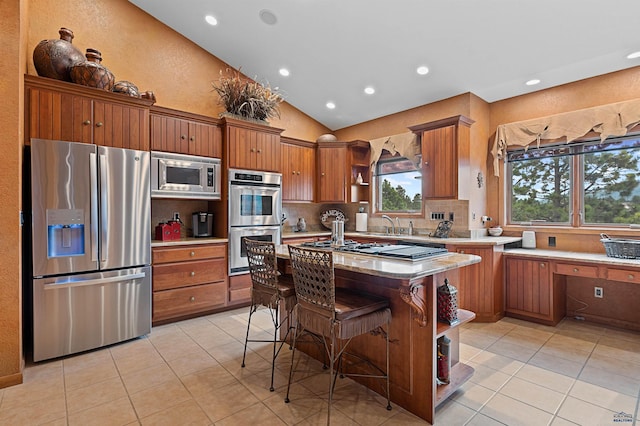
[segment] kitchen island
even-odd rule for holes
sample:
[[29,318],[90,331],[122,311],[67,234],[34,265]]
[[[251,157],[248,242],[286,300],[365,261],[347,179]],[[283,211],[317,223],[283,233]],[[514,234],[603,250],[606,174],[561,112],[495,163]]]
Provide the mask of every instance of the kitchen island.
[[[445,277],[456,287],[460,278],[459,269],[482,261],[479,256],[456,253],[448,253],[418,261],[401,260],[341,252],[334,252],[336,286],[362,291],[389,299],[392,315],[391,328],[389,332],[390,343],[390,385],[391,401],[433,424],[435,416],[435,407],[463,384],[473,373],[473,369],[459,361],[459,325],[476,317],[473,312],[462,310],[458,312],[459,322],[453,325],[438,322],[436,308],[436,288],[444,283]],[[377,365],[385,365],[385,340],[380,336],[364,335],[353,339],[349,347],[350,352],[369,358]],[[451,383],[447,385],[436,385],[436,339],[444,334],[451,340]],[[288,247],[280,244],[276,249],[281,270],[285,273],[290,273]],[[377,380],[359,378],[359,382],[384,396],[382,384]],[[310,348],[308,352],[315,356],[320,356]]]

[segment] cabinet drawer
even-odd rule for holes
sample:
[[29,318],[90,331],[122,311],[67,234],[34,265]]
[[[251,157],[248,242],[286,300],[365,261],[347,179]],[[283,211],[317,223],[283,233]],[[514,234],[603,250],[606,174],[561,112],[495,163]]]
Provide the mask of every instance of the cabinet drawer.
[[233,304],[245,302],[250,302],[251,298],[251,287],[247,288],[235,289],[229,289],[229,304]]
[[251,278],[250,274],[240,274],[242,275],[229,276],[229,289],[241,289],[250,288],[252,284]]
[[563,275],[576,276],[586,277],[591,278],[598,278],[598,266],[591,266],[571,264],[557,263],[556,266],[556,273]]
[[607,279],[615,281],[627,282],[640,284],[640,271],[632,270],[617,269],[613,268],[608,268],[607,273]]
[[161,291],[153,293],[153,321],[158,321],[205,311],[225,306],[226,298],[226,282],[221,282],[171,290]]
[[212,258],[226,258],[226,244],[218,244],[216,245],[196,245],[177,247],[171,247],[153,248],[152,253],[152,263],[157,264],[171,262],[176,262],[190,260],[196,260]]
[[152,278],[154,291],[158,291],[201,284],[219,281],[224,281],[226,276],[226,262],[224,258],[199,261],[174,263],[170,263],[152,266],[153,274]]

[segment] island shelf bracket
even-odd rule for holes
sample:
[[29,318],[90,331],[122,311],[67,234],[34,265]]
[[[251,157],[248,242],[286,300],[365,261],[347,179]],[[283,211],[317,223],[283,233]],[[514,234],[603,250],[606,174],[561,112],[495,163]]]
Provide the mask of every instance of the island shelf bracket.
[[426,327],[428,324],[428,310],[426,301],[424,297],[424,285],[417,283],[412,283],[408,285],[403,285],[399,287],[400,296],[402,300],[410,306],[415,314],[414,319],[418,323],[420,327]]

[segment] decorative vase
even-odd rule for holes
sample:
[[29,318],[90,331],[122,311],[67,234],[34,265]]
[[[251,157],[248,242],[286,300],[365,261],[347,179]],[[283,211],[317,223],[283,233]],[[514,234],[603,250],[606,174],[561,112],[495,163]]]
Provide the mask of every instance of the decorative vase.
[[358,174],[355,181],[357,183],[355,184],[361,185],[363,182],[363,178],[361,173],[358,173]]
[[113,86],[111,91],[117,93],[121,93],[133,97],[140,98],[139,88],[134,84],[128,81],[117,81]]
[[35,48],[33,52],[33,61],[38,75],[44,77],[67,81],[71,81],[70,72],[70,68],[75,64],[79,62],[83,62],[85,58],[81,51],[71,43],[74,36],[72,30],[65,28],[59,28],[60,39],[42,40]]
[[71,68],[71,80],[75,83],[91,87],[102,89],[109,91],[113,88],[115,81],[115,77],[105,66],[101,65],[102,58],[100,52],[94,49],[87,48],[86,53],[86,61],[75,64]]
[[298,231],[302,232],[306,231],[306,223],[305,219],[301,217],[301,218],[298,219],[297,226],[296,226]]

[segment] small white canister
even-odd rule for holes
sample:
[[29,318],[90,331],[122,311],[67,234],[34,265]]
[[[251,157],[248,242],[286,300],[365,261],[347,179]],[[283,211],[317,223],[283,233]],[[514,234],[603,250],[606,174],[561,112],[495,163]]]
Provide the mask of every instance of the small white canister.
[[522,246],[523,248],[534,249],[536,248],[536,241],[535,232],[533,231],[523,231],[522,238]]

